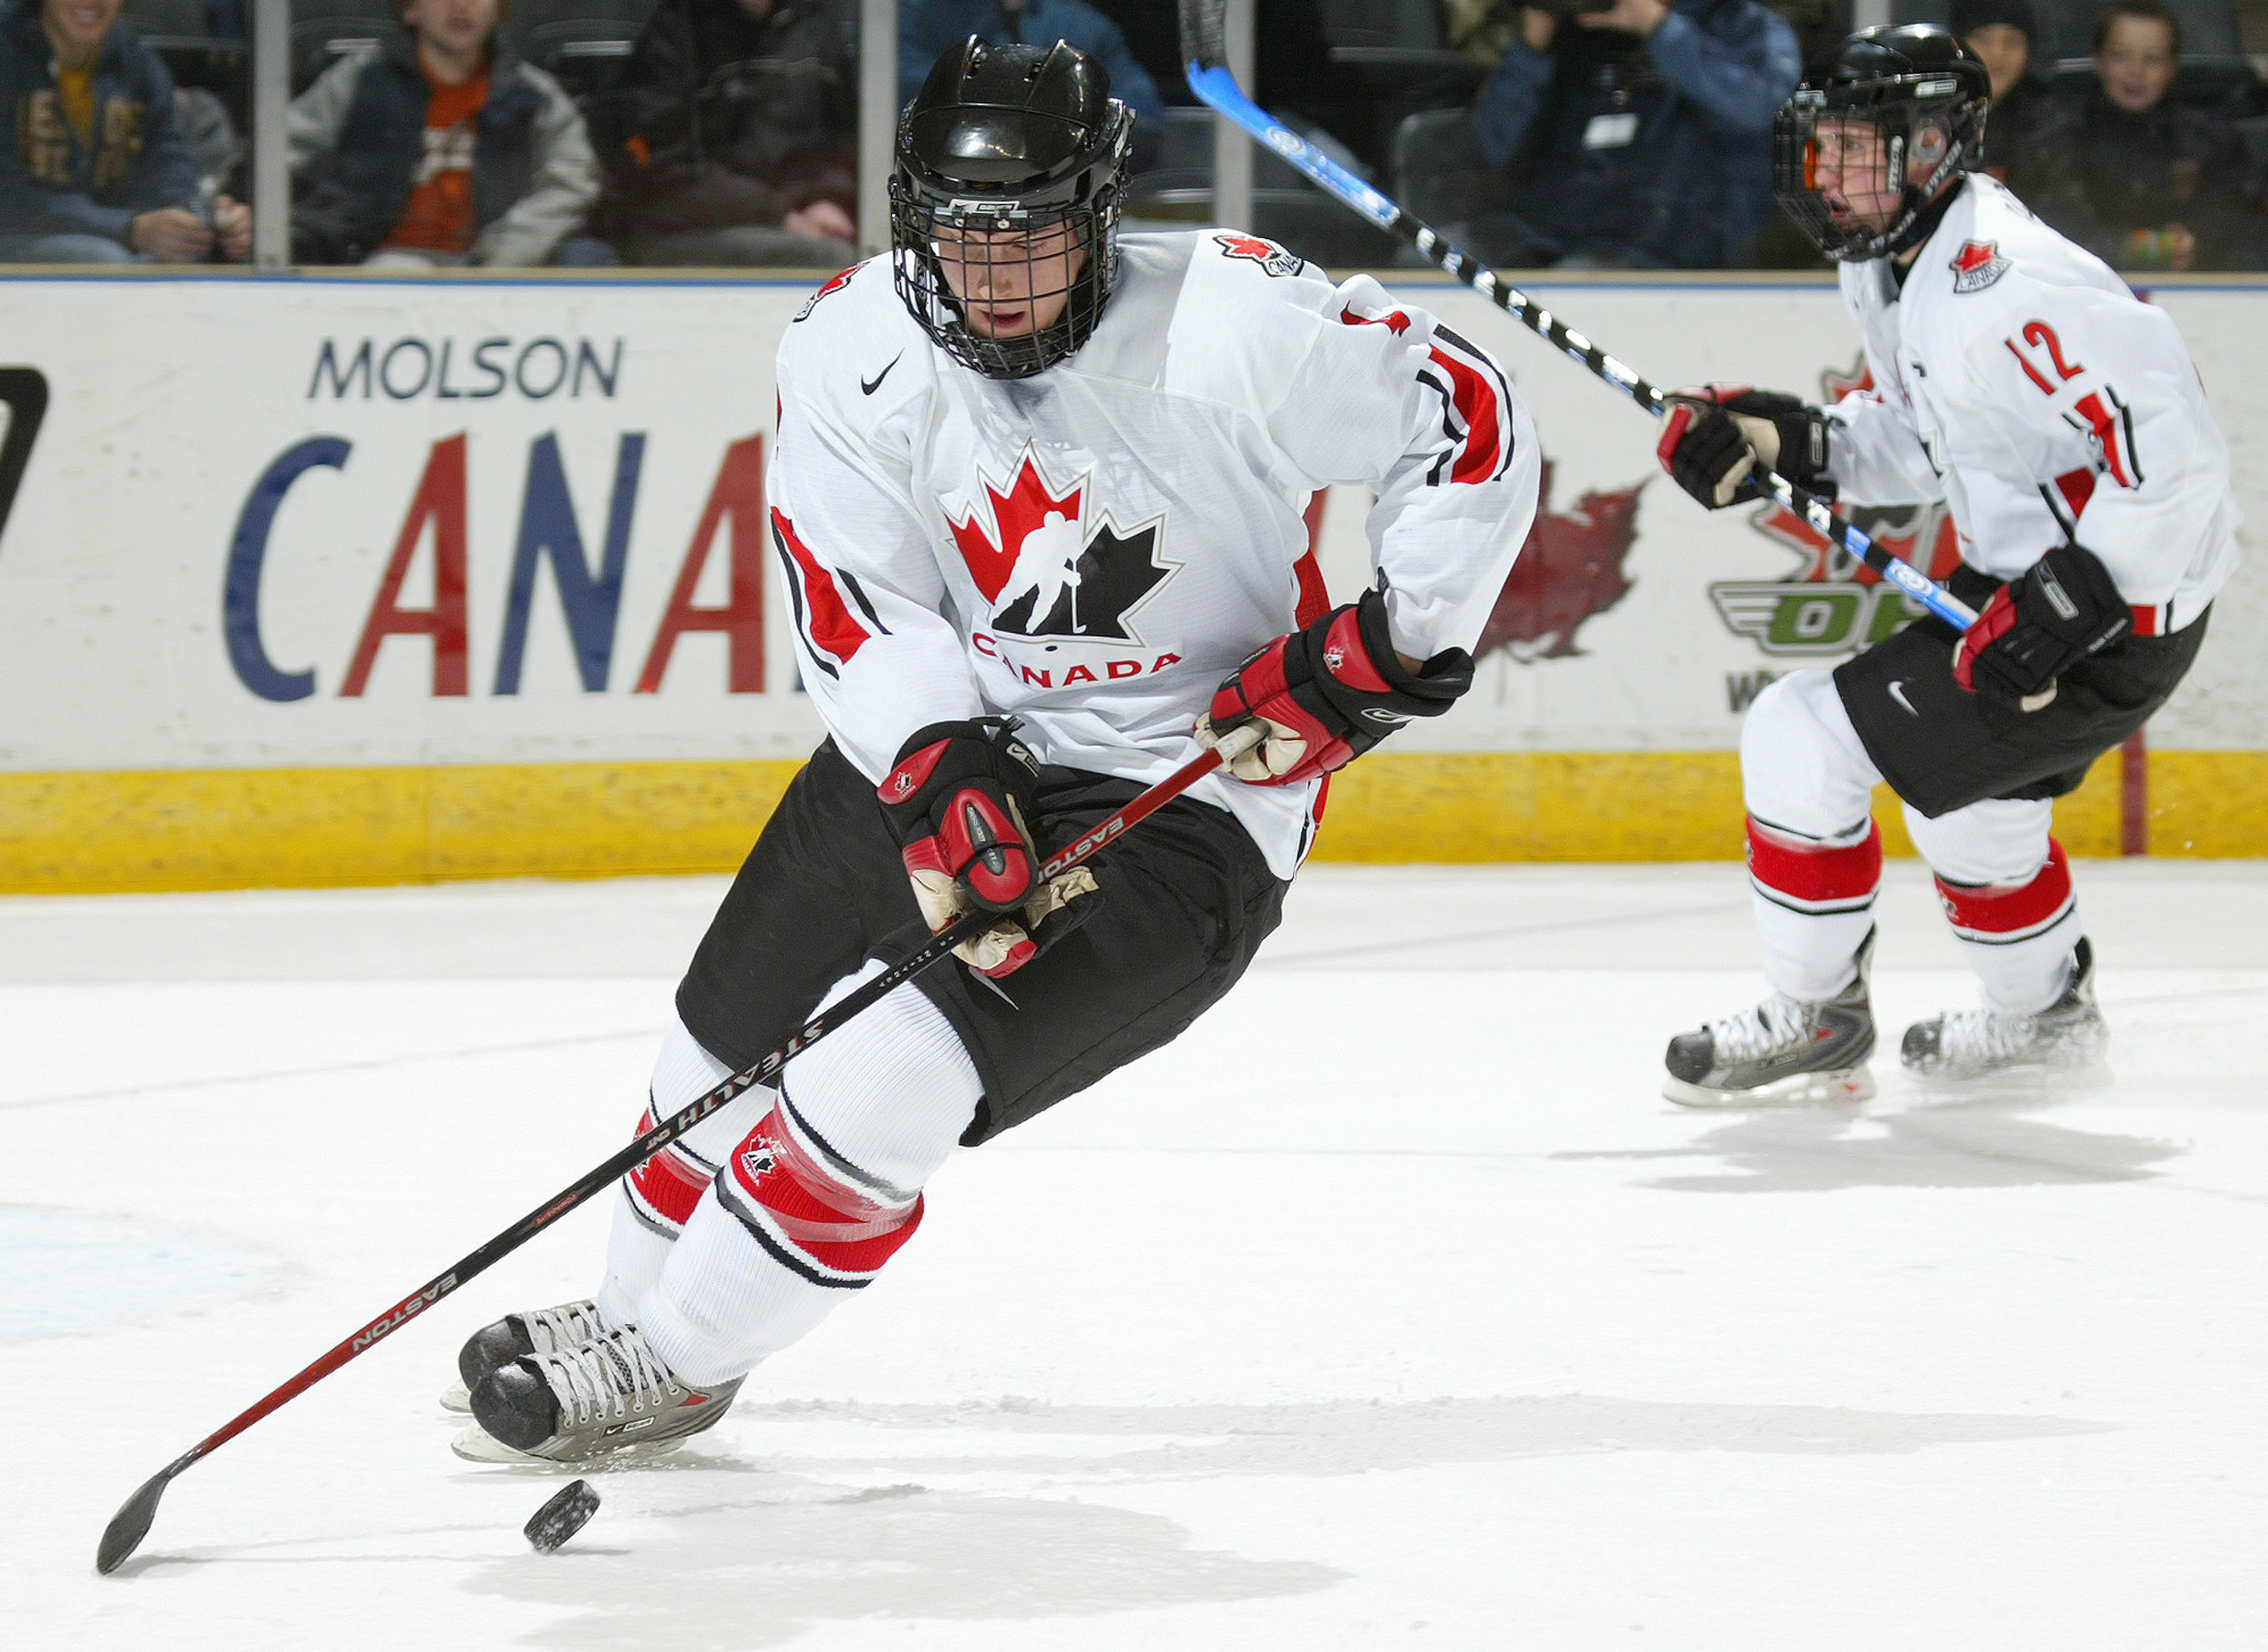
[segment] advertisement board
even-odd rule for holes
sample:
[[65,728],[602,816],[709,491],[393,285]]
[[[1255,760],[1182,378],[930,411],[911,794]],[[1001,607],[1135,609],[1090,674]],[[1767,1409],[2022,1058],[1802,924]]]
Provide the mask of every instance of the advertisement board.
[[[690,280],[257,279],[134,276],[10,281],[0,384],[0,887],[16,890],[189,887],[728,868],[822,730],[798,682],[790,610],[763,514],[775,351],[809,283]],[[1317,854],[1361,858],[1677,857],[1740,852],[1735,743],[1742,709],[1775,673],[1835,661],[1911,617],[1904,602],[1769,507],[1704,514],[1659,474],[1646,415],[1466,290],[1413,278],[1395,287],[1499,356],[1534,412],[1547,467],[1545,510],[1484,636],[1478,686],[1449,717],[1414,727],[1343,780]],[[1829,284],[1590,279],[1538,290],[1557,308],[1660,384],[1734,378],[1828,397],[1857,378],[1858,338]],[[2139,796],[2156,852],[2257,853],[2268,847],[2268,686],[2254,664],[2268,626],[2268,570],[2250,563],[2215,610],[2213,639],[2191,680],[2152,727]],[[2233,449],[2247,516],[2268,522],[2259,290],[2199,285],[2156,294],[2186,332]],[[1327,577],[1343,599],[1367,580],[1366,494],[1338,487],[1310,508]],[[2081,848],[2132,847],[2138,776],[2121,772],[2067,804]],[[1922,504],[1861,516],[1875,537],[1941,573],[1953,541],[1941,508]],[[2254,804],[2205,814],[2207,794]]]

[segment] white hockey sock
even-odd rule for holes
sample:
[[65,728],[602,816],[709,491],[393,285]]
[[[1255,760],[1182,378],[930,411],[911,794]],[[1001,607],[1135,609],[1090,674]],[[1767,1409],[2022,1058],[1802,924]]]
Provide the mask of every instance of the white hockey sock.
[[[777,1091],[759,1086],[722,1108],[624,1178],[618,1191],[609,1243],[606,1278],[597,1300],[601,1315],[615,1325],[634,1323],[636,1304],[659,1278],[673,1244],[726,1156],[777,1100]],[[680,1022],[665,1034],[650,1084],[649,1105],[637,1124],[638,1134],[700,1098],[732,1075],[734,1070],[706,1052]]]
[[1752,894],[1758,928],[1766,952],[1766,978],[1776,990],[1814,1003],[1833,998],[1856,977],[1858,953],[1872,926],[1881,863],[1881,833],[1870,818],[1832,840],[1810,840],[1764,826],[1751,816],[1748,826]]
[[[981,1081],[949,1022],[914,986],[903,986],[787,1066],[777,1105],[729,1154],[633,1315],[650,1343],[681,1379],[706,1387],[739,1377],[806,1333],[833,1308],[863,1287],[919,1225],[922,1186],[951,1150],[982,1097]],[[884,967],[875,962],[829,992],[828,1003]]]
[[1827,671],[1806,669],[1773,682],[1756,699],[1742,725],[1741,749],[1754,908],[1766,954],[1766,977],[1775,990],[1815,1003],[1833,997],[1854,980],[1859,951],[1872,926],[1881,860],[1880,838],[1870,816],[1872,789],[1879,780]]
[[1928,821],[1909,811],[1908,824],[1936,876],[1937,890],[1961,949],[1982,980],[1989,1002],[2003,1010],[2026,1014],[2050,1007],[2070,984],[2074,949],[2083,932],[2064,849],[2047,833],[2051,805],[2022,800],[1992,800]]

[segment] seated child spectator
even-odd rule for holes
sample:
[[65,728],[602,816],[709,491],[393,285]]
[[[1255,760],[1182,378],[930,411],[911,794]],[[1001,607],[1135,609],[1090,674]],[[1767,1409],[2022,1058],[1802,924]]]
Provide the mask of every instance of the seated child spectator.
[[249,255],[253,224],[249,209],[224,196],[203,199],[197,165],[174,124],[175,89],[163,63],[118,19],[124,0],[15,0],[0,17],[0,98],[4,98],[14,143],[0,142],[0,261],[55,263],[146,261],[196,262],[211,256],[240,261]]
[[2031,42],[2037,31],[2032,0],[1954,0],[1951,31],[1983,61],[1990,77],[1992,104],[1986,128],[1983,171],[2015,188],[2026,200],[2025,182],[2044,135],[2057,126],[2059,113],[2052,91],[2030,72]]
[[662,0],[624,63],[600,123],[610,183],[603,229],[630,263],[653,265],[792,266],[836,269],[856,261],[857,0]]
[[[2073,192],[2043,192],[2028,203],[2056,228],[2123,271],[2257,268],[2262,244],[2262,219],[2241,192],[2244,162],[2241,142],[2227,120],[2167,99],[2179,64],[2180,27],[2161,0],[2110,0],[2097,22],[2094,44],[2095,78],[2074,106],[2069,125],[2042,138],[2059,153],[2063,176],[2077,186]],[[1989,123],[1986,154],[1993,152]]]
[[1520,33],[1483,87],[1475,112],[1474,139],[1483,156],[1506,170],[1468,231],[1468,244],[1484,261],[1506,267],[1721,268],[1741,263],[1771,213],[1771,163],[1773,116],[1800,78],[1798,40],[1788,23],[1752,0],[1614,0],[1612,6],[1573,14],[1523,7]]
[[293,246],[296,261],[423,267],[541,265],[552,261],[612,262],[611,254],[577,237],[600,185],[582,115],[555,79],[495,47],[504,0],[396,0],[403,30],[377,51],[342,57],[290,106],[289,139],[294,174]]
[[1108,72],[1111,94],[1135,115],[1131,169],[1138,171],[1153,163],[1164,139],[1165,106],[1155,82],[1133,53],[1119,26],[1101,11],[1079,0],[900,0],[899,74],[901,104],[911,101],[939,57],[972,35],[997,44],[1051,45],[1061,40],[1096,58]]

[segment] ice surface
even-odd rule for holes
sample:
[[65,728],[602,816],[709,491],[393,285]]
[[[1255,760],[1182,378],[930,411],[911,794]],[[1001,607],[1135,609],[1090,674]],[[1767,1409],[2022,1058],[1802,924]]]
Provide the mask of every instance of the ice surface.
[[[800,1648],[1629,1648],[1764,1649],[2257,1648],[2268,1641],[2260,1569],[2268,1448],[2268,866],[2132,862],[2079,867],[2120,1082],[2084,1094],[1926,1098],[1880,1061],[1883,1095],[1860,1109],[1696,1115],[1657,1098],[1662,1041],[1762,993],[1738,867],[1309,870],[1254,976],[1178,1045],[942,1172],[922,1236],[863,1298],[754,1377],[734,1414],[672,1465],[597,1477],[605,1508],[558,1555],[532,1554],[519,1529],[563,1478],[458,1463],[435,1399],[465,1333],[502,1311],[583,1295],[593,1283],[605,1212],[585,1210],[181,1478],[138,1557],[107,1581],[91,1570],[103,1523],[146,1476],[411,1288],[605,1156],[631,1127],[674,977],[722,887],[713,880],[0,902],[0,1619],[11,1646],[156,1648],[532,1647],[585,1652]],[[1887,1032],[1972,994],[1922,877],[1902,863],[1885,893],[1876,1004]]]

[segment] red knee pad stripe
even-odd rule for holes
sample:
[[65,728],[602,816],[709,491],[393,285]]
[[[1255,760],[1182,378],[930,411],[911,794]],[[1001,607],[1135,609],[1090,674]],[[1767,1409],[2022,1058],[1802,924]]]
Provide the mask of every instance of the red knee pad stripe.
[[[684,1226],[710,1183],[711,1175],[667,1146],[630,1172],[629,1181],[639,1198],[657,1215],[679,1227]],[[642,1114],[635,1134],[644,1134],[655,1122],[651,1108]]]
[[1935,881],[1947,915],[1957,931],[1998,941],[2021,937],[2024,933],[2044,929],[2061,917],[2074,899],[2064,848],[2051,838],[2047,862],[2026,884],[1970,885],[1953,884],[1940,877]]
[[1753,878],[1771,892],[1805,903],[1859,903],[1873,898],[1880,881],[1882,855],[1879,827],[1870,823],[1867,836],[1858,843],[1842,848],[1824,848],[1774,831],[1751,818],[1747,820],[1748,859]]
[[921,1221],[924,1203],[919,1195],[908,1206],[890,1206],[876,1201],[832,1172],[795,1138],[777,1105],[733,1153],[729,1168],[735,1185],[796,1247],[828,1268],[845,1273],[877,1272],[913,1234]]

